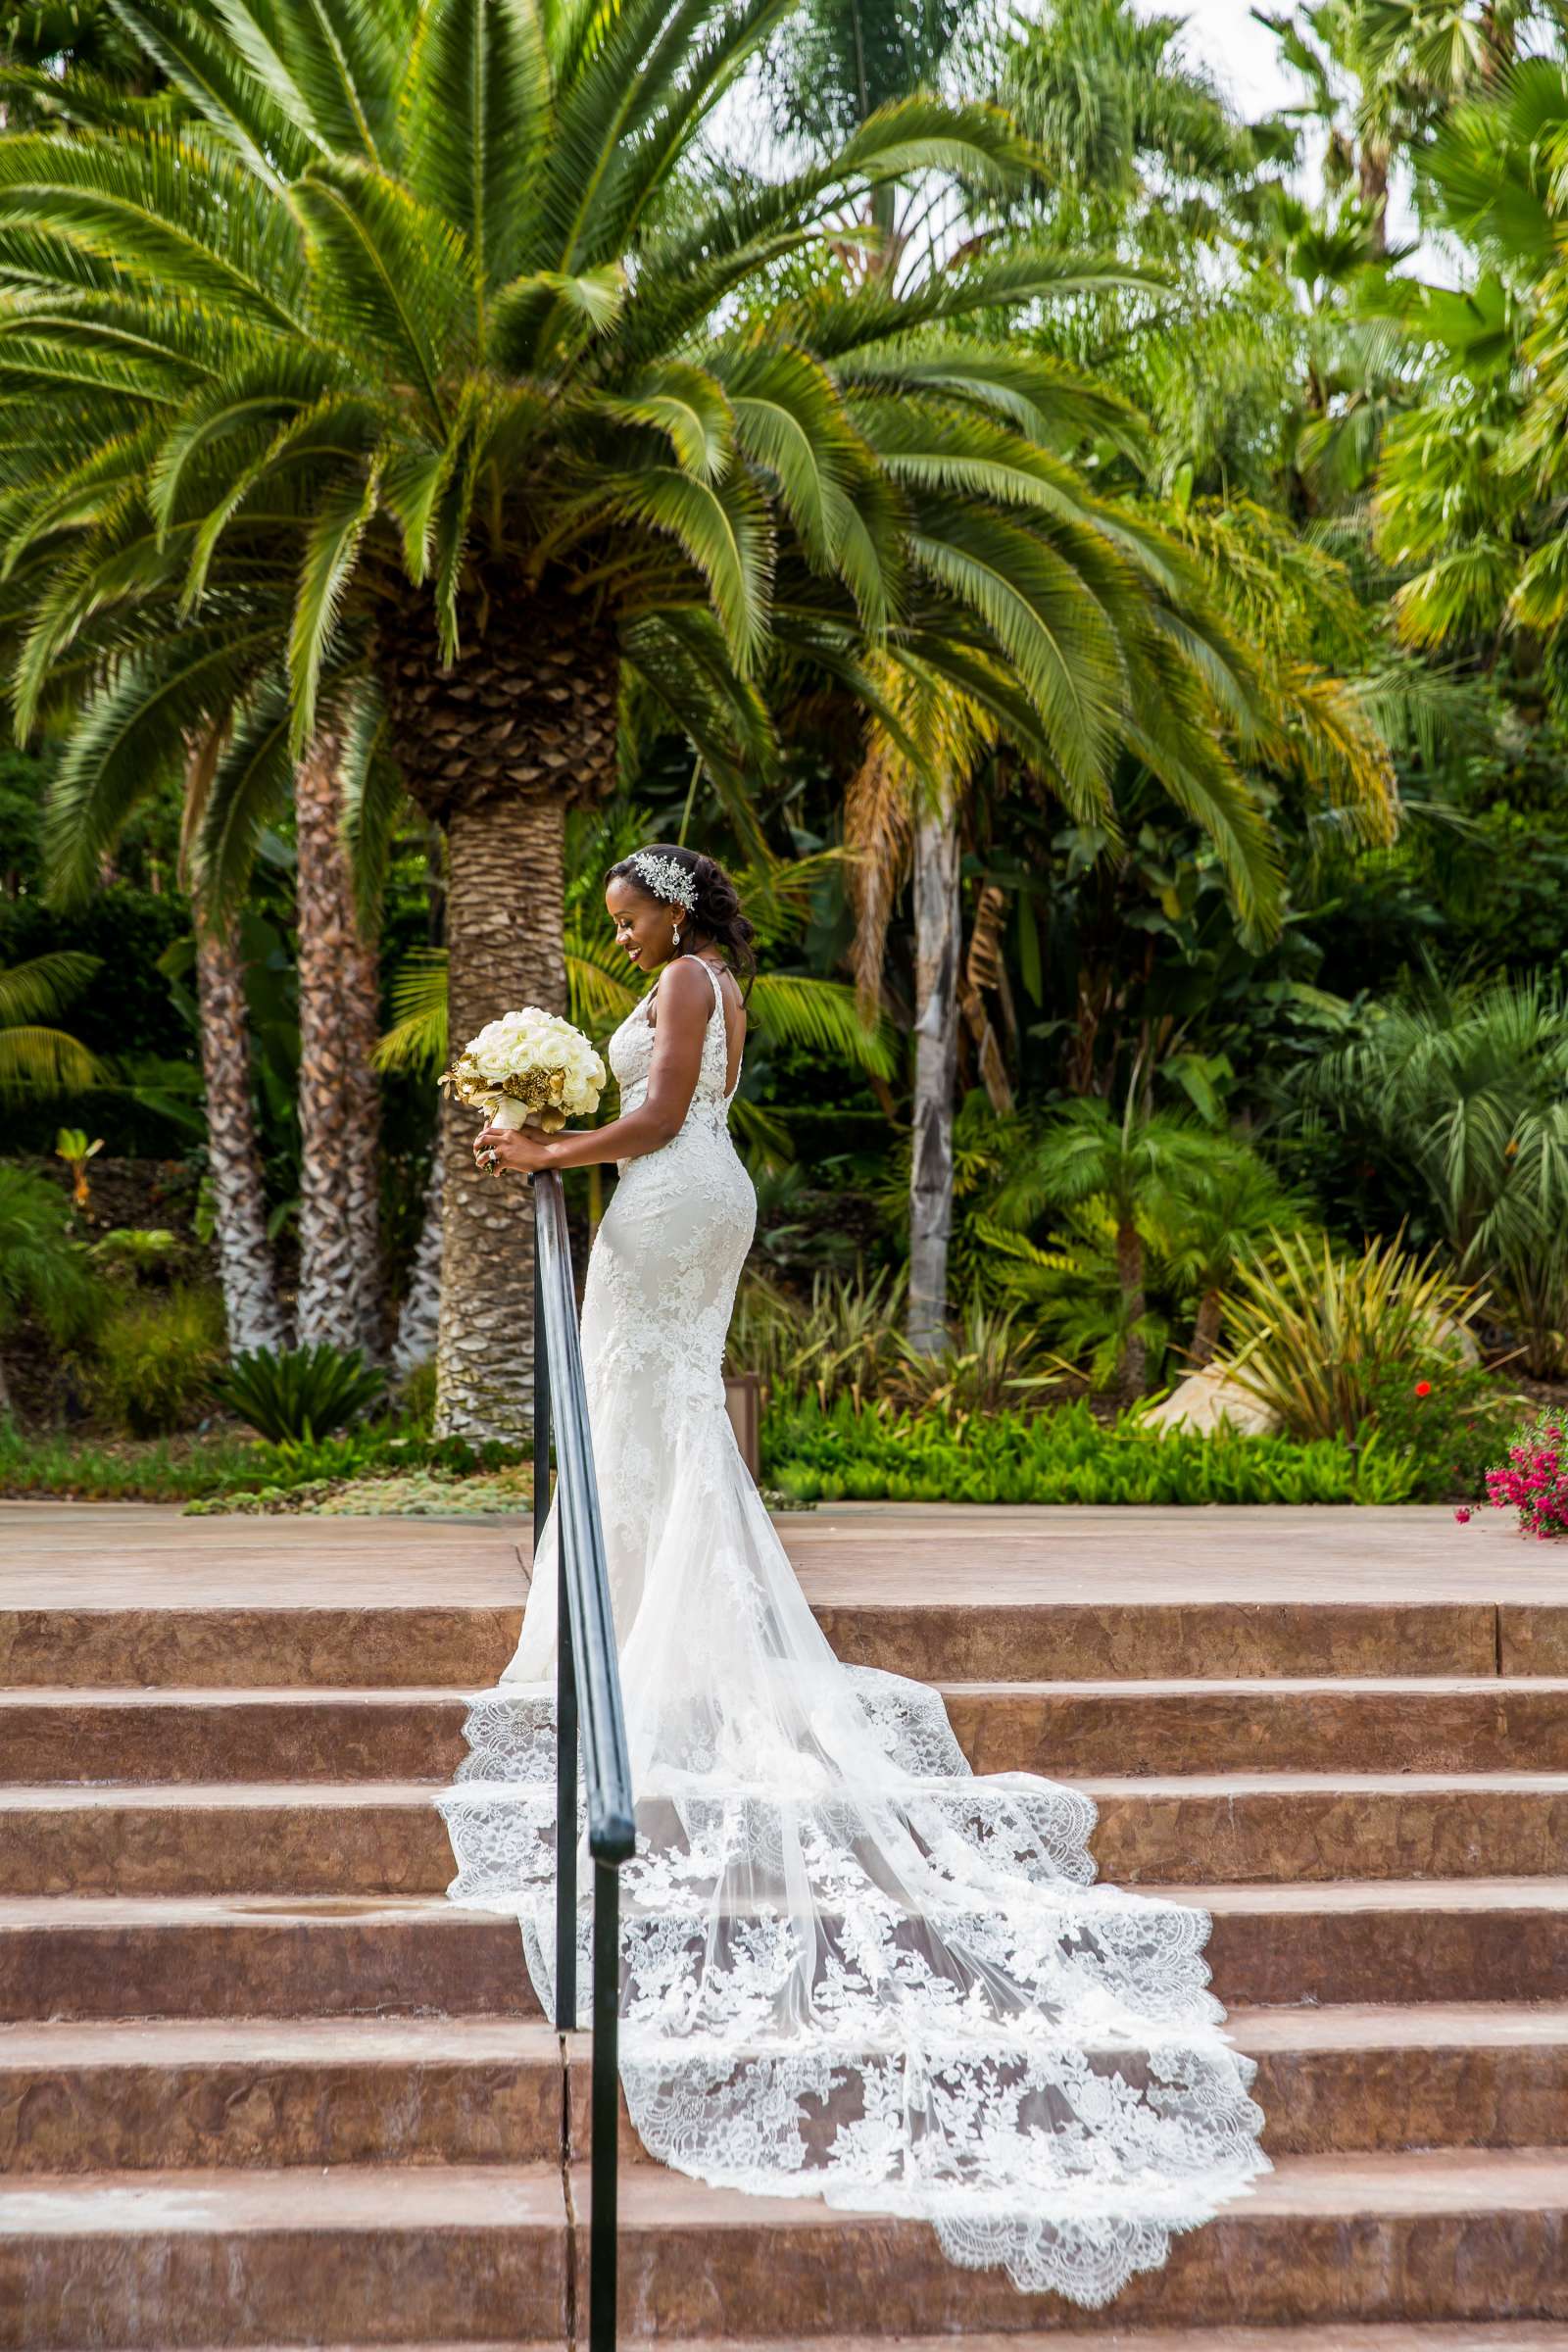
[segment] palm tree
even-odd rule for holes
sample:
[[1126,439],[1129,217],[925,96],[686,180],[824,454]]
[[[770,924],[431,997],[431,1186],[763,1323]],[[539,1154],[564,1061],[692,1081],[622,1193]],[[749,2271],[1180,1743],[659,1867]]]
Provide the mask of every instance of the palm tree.
[[1146,1393],[1147,1379],[1144,1222],[1198,1170],[1212,1162],[1222,1141],[1179,1114],[1148,1109],[1135,1083],[1119,1115],[1099,1098],[1079,1100],[1060,1107],[993,1204],[996,1226],[1023,1230],[1047,1208],[1097,1204],[1113,1220],[1117,1280],[1122,1299],[1124,1335],[1117,1377],[1122,1400],[1129,1405]]
[[[1209,688],[1230,660],[1178,551],[1098,503],[1046,446],[1055,378],[961,335],[962,320],[1100,274],[1063,257],[1018,253],[928,282],[907,300],[835,278],[755,318],[777,260],[825,239],[844,201],[929,169],[1000,188],[1022,180],[1030,158],[997,113],[917,98],[880,112],[834,154],[739,196],[700,171],[702,125],[778,16],[780,0],[657,0],[514,11],[464,0],[283,0],[256,16],[239,0],[217,23],[164,0],[122,11],[202,125],[173,139],[136,121],[0,144],[0,262],[18,287],[1,321],[13,393],[3,498],[14,600],[32,608],[15,700],[27,727],[75,658],[122,686],[138,643],[144,752],[190,713],[254,690],[262,653],[286,656],[294,757],[313,740],[330,664],[357,662],[381,693],[408,789],[447,834],[452,1025],[466,1035],[506,1004],[565,1002],[561,915],[564,810],[611,782],[623,667],[690,737],[743,825],[747,775],[769,752],[757,681],[770,649],[862,687],[858,646],[954,683],[1025,734],[1067,797],[1102,804],[1105,744],[1119,725],[1147,731],[1197,789],[1233,789],[1211,740]],[[476,1176],[461,1113],[447,1110],[440,1426],[515,1434],[528,1420],[531,1254],[518,1197]],[[1231,832],[1240,870],[1262,830],[1248,808]],[[181,598],[200,626],[172,635]]]
[[1476,249],[1483,267],[1466,290],[1410,287],[1400,316],[1408,336],[1430,358],[1430,395],[1387,437],[1375,511],[1381,553],[1408,573],[1395,601],[1401,631],[1418,646],[1470,645],[1483,662],[1494,663],[1510,632],[1530,633],[1553,669],[1560,665],[1568,536],[1562,525],[1559,454],[1568,400],[1568,273],[1561,261],[1568,210],[1554,159],[1568,130],[1568,66],[1543,57],[1513,67],[1486,101],[1460,105],[1444,124],[1425,162],[1446,227]]
[[80,1091],[102,1082],[105,1074],[101,1061],[75,1039],[47,1023],[99,971],[99,958],[74,951],[58,951],[0,970],[0,1095],[53,1095]]
[[1143,260],[1158,257],[1187,273],[1204,240],[1223,234],[1236,205],[1251,196],[1261,172],[1294,159],[1297,133],[1281,119],[1243,123],[1206,66],[1183,53],[1187,27],[1178,15],[1141,16],[1127,0],[1051,0],[1051,6],[1014,18],[1002,58],[998,94],[1047,162],[1040,202],[1049,205],[1058,233],[1129,244]]
[[1212,1152],[1196,1153],[1155,1186],[1155,1212],[1166,1237],[1166,1257],[1173,1279],[1198,1298],[1189,1355],[1194,1370],[1211,1362],[1218,1345],[1223,1307],[1238,1266],[1267,1245],[1273,1233],[1310,1228],[1314,1220],[1305,1196],[1284,1184],[1274,1170],[1251,1150],[1236,1139],[1216,1136]]

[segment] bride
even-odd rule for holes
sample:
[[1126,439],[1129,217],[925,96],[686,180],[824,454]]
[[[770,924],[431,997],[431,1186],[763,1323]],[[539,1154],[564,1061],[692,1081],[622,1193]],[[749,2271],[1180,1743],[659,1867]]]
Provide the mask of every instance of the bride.
[[[486,1129],[475,1150],[519,1172],[616,1161],[620,1179],[590,1256],[580,1327],[636,1803],[637,1854],[622,1869],[620,2076],[633,2125],[655,2158],[716,2185],[930,2221],[955,2262],[1004,2266],[1017,2286],[1100,2306],[1265,2170],[1251,2063],[1224,2038],[1202,1953],[1210,1923],[1200,1911],[1093,1884],[1091,1801],[1027,1772],[973,1777],[934,1689],[837,1659],[815,1622],[733,1439],[720,1375],[727,1325],[755,1224],[756,1195],[727,1131],[744,1047],[751,931],[723,870],[688,849],[656,844],[612,868],[605,896],[618,945],[654,983],[609,1044],[621,1115],[601,1129],[553,1136]],[[459,1868],[452,1898],[518,1917],[527,1968],[548,2015],[554,2008],[555,1512],[536,1559],[518,1648],[494,1690],[477,1696],[465,1727],[469,1752],[440,1801]],[[589,1914],[584,1910],[578,1959],[586,1985]]]

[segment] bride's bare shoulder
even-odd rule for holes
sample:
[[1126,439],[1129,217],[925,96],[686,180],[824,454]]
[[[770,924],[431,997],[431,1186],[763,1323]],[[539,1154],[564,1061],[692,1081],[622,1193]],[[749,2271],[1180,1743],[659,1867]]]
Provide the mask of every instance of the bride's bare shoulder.
[[683,1026],[689,1022],[705,1025],[713,1003],[712,989],[705,974],[696,967],[695,959],[683,956],[674,958],[665,965],[646,1000],[650,1019],[656,1019],[662,1007]]

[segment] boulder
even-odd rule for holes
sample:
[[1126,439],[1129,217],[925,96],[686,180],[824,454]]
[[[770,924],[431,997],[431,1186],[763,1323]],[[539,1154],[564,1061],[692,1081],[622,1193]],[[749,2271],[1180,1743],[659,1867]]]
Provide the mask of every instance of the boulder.
[[1211,1365],[1183,1379],[1168,1396],[1146,1410],[1143,1417],[1146,1425],[1164,1430],[1183,1426],[1192,1434],[1210,1434],[1225,1422],[1240,1434],[1256,1435],[1274,1434],[1281,1424],[1273,1409],[1226,1375],[1222,1368]]

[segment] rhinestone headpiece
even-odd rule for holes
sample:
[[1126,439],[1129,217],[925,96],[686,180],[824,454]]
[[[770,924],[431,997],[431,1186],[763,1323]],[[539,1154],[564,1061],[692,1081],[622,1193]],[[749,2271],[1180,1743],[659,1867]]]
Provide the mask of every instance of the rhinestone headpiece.
[[695,912],[697,894],[692,874],[675,858],[644,851],[633,854],[627,861],[641,883],[650,894],[663,901],[681,906],[689,913]]

